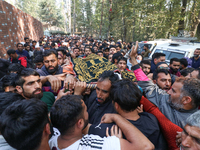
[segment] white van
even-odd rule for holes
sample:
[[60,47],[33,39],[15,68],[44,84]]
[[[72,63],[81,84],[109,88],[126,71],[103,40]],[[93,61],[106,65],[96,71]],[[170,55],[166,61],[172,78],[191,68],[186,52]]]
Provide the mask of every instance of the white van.
[[157,48],[154,49],[149,57],[149,59],[152,59],[152,55],[155,53],[164,53],[166,56],[166,61],[169,65],[170,61],[171,58],[176,58],[180,59],[184,57],[189,57],[189,58],[193,56],[194,51],[196,48],[200,48],[200,44],[198,43],[187,43],[189,44],[185,43],[164,43],[166,44],[162,44],[155,47]]
[[152,52],[156,47],[162,44],[169,43],[171,42],[171,39],[156,39],[153,41],[147,41],[139,42],[139,44],[138,53],[142,53],[141,52],[146,50],[143,49],[144,45],[147,45],[149,50]]

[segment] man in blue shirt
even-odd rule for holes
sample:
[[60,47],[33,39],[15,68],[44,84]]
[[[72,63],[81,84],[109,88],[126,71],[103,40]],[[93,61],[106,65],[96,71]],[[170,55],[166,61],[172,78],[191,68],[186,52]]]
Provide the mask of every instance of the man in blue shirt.
[[27,57],[27,59],[30,59],[29,53],[25,50],[23,50],[24,47],[22,43],[18,43],[17,46],[17,48],[16,52],[18,55],[22,55]]
[[194,52],[194,57],[191,58],[192,62],[192,67],[195,68],[195,69],[200,67],[200,57],[199,59],[200,52],[200,48],[196,48],[196,50]]

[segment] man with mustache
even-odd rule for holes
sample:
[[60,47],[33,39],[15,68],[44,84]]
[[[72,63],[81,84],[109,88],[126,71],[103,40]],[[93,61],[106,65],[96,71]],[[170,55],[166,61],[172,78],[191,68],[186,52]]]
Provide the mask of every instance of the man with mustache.
[[[48,107],[48,109],[49,111],[52,105],[53,105],[55,101],[55,97],[54,97],[53,93],[49,92],[43,92],[42,89],[42,84],[39,73],[33,69],[29,68],[25,68],[19,73],[18,73],[15,81],[16,89],[18,94],[22,95],[25,99],[29,99],[34,98],[40,99],[46,103]],[[63,95],[68,94],[63,92],[64,90],[65,89],[59,91],[57,98],[59,98]]]
[[[106,150],[142,150],[146,149],[149,150],[154,149],[154,145],[133,125],[121,116],[117,114],[105,114],[100,120],[101,123],[108,123],[115,122],[117,126],[113,126],[113,132],[111,132],[111,136],[102,138],[96,135],[91,134],[83,136],[82,132],[88,123],[88,116],[87,107],[81,97],[76,95],[67,95],[69,96],[64,96],[58,100],[52,108],[50,112],[50,116],[52,125],[60,131],[60,135],[56,134],[52,136],[52,137],[49,141],[49,145],[51,150],[80,150],[101,150],[99,149]],[[115,135],[119,134],[118,133],[118,129],[117,125],[121,129],[125,136],[127,140]]]
[[[89,96],[89,98],[84,98],[85,103],[88,109],[89,119],[89,123],[94,124],[99,124],[101,120],[101,117],[106,113],[116,113],[116,112],[112,104],[112,101],[110,97],[110,92],[112,83],[113,83],[119,79],[118,75],[116,74],[112,71],[104,71],[100,76],[97,82],[97,86],[95,91],[94,89]],[[81,95],[84,90],[85,92],[86,86],[86,84],[83,84],[83,87],[79,86],[79,91],[78,89],[75,85],[75,88],[74,95]]]
[[[43,86],[45,86],[49,88],[47,91],[49,91],[53,90],[53,92],[57,92],[62,86],[62,85],[61,81],[65,79],[66,72],[64,75],[63,73],[63,69],[62,67],[58,65],[58,53],[54,50],[47,50],[49,51],[44,51],[43,56],[43,60],[44,64],[41,69],[38,69],[37,71],[41,77],[42,81],[44,84]],[[51,86],[51,90],[50,88]]]
[[180,148],[181,146],[180,150],[195,150],[200,149],[200,111],[198,111],[196,112],[189,117],[187,118],[185,127],[184,127],[182,132],[181,135],[181,143]]
[[134,71],[137,81],[138,79],[138,84],[143,90],[148,100],[150,101],[157,106],[162,113],[172,122],[182,128],[184,127],[184,121],[192,114],[198,110],[200,95],[200,81],[197,79],[180,77],[176,79],[176,80],[169,91],[167,92],[161,89],[155,84],[147,78],[140,68],[135,58],[135,56],[137,52],[136,50],[138,45],[138,41],[136,44],[136,48],[133,46],[132,50],[130,54],[132,66],[132,70]]
[[200,48],[196,48],[196,50],[194,52],[194,57],[191,58],[192,62],[192,67],[195,68],[195,69],[200,67],[200,56],[199,58],[200,52]]

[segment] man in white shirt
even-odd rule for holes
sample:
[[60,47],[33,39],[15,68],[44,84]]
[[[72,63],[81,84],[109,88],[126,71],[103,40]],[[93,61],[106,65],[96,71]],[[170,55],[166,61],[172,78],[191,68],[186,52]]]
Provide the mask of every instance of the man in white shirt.
[[114,136],[102,138],[96,135],[87,135],[83,136],[82,133],[83,129],[88,125],[88,117],[87,108],[84,102],[80,96],[74,95],[67,95],[59,99],[52,108],[50,112],[50,116],[52,124],[56,128],[60,131],[60,135],[53,136],[49,141],[50,148],[53,150],[62,150],[60,149],[67,150],[83,150],[81,149],[88,150],[96,150],[100,149],[107,150],[129,150],[154,149],[154,145],[134,126],[124,118],[117,114],[105,114],[102,118],[101,123],[108,123],[115,122],[119,126],[126,137],[127,140]]

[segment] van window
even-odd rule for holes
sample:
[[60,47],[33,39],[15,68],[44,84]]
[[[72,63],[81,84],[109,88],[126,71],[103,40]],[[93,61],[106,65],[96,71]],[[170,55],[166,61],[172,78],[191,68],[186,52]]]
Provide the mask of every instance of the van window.
[[166,60],[170,60],[172,58],[176,58],[180,59],[184,57],[185,56],[185,52],[180,53],[175,50],[173,51],[172,52],[170,48],[170,51],[158,49],[157,50],[156,48],[155,53],[164,53],[166,56]]

